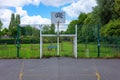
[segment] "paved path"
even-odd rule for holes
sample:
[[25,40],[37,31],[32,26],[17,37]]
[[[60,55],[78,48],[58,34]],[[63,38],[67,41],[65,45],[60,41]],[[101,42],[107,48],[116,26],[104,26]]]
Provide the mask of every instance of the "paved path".
[[120,60],[118,59],[80,59],[68,58],[64,58],[58,57],[60,58],[56,58],[40,59],[10,59],[6,60],[2,59],[0,61],[0,80],[120,80]]

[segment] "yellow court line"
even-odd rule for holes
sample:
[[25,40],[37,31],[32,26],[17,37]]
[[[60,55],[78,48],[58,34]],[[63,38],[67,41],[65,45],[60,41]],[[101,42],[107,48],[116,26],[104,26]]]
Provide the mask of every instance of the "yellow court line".
[[24,63],[23,61],[21,69],[19,76],[19,80],[22,80],[23,75]]
[[100,80],[100,74],[97,72],[96,71],[97,80]]
[[94,67],[96,72],[95,75],[97,76],[97,80],[101,80],[101,78],[96,66],[97,64],[96,65],[95,60],[93,60],[93,65],[96,67]]
[[19,75],[19,80],[22,80],[23,73],[21,71]]

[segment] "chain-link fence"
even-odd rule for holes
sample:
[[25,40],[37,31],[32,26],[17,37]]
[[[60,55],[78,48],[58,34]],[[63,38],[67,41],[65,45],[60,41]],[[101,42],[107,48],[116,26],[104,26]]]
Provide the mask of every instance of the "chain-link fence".
[[[120,36],[104,36],[100,33],[103,31],[100,31],[100,26],[98,25],[92,26],[94,25],[90,26],[92,25],[87,25],[83,27],[86,27],[86,29],[84,28],[82,28],[82,31],[80,35],[78,33],[78,56],[82,58],[119,58],[120,56]],[[88,29],[90,30],[85,30]]]
[[33,25],[20,25],[22,26],[18,26],[15,34],[14,35],[16,36],[6,35],[1,36],[0,41],[0,58],[39,58],[40,51],[39,46],[40,41],[39,36],[40,32],[39,28]]
[[[8,35],[2,35],[0,38],[0,58],[40,58],[40,27],[37,27],[40,25],[21,25],[17,31],[15,32],[17,32],[15,37]],[[93,26],[87,26],[86,24],[87,29],[90,29],[88,30],[84,29],[84,27],[81,31],[79,24],[78,27],[78,37],[78,42],[77,46],[78,54],[78,58],[99,58],[97,57],[104,58],[119,58],[120,56],[120,37],[118,36],[101,36],[101,35],[100,31],[98,34],[98,27],[97,25]],[[43,37],[43,57],[45,57],[58,56],[57,53],[57,37],[53,36],[54,37]],[[73,57],[73,47],[74,49],[73,42],[73,37],[60,37],[60,54],[59,56],[68,57]],[[56,25],[43,25],[42,34],[57,34]],[[71,32],[69,28],[68,28],[69,26],[65,24],[64,25],[60,25],[60,34],[75,34],[75,29],[73,28]],[[19,32],[19,37],[18,35]],[[101,43],[98,43],[99,42]]]

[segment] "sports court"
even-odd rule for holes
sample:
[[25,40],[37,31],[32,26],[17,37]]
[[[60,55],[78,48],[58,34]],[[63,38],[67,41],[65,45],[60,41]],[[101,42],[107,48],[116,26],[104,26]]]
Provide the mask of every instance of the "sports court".
[[52,58],[34,59],[1,59],[0,62],[0,80],[119,80],[120,78],[120,66],[120,60],[118,59],[77,59],[73,58],[57,57],[52,57]]

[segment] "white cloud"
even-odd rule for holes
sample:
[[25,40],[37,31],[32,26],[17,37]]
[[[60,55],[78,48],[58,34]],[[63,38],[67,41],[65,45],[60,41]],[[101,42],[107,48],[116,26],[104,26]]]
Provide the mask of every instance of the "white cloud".
[[[40,15],[30,16],[28,15],[27,11],[22,9],[22,7],[17,7],[16,9],[16,13],[14,14],[20,14],[21,18],[21,24],[50,24],[51,23],[50,19],[44,18],[43,19]],[[10,22],[11,16],[11,15],[13,12],[11,10],[7,9],[0,9],[0,19],[1,19],[3,23],[3,27],[7,27],[8,28]]]
[[0,0],[0,7],[21,7],[25,5],[31,4],[35,5],[39,5],[40,3],[40,2],[48,6],[53,6],[57,7],[61,6],[65,4],[71,3],[77,1],[75,0]]
[[21,18],[21,24],[50,24],[51,21],[49,20],[51,19],[43,18],[42,17],[38,15],[39,16],[29,16],[27,15]]
[[41,0],[0,0],[0,7],[21,7],[28,4],[39,5]]
[[[44,18],[43,19],[40,15],[30,16],[28,15],[27,11],[22,9],[23,6],[30,4],[37,6],[40,5],[40,2],[44,4],[45,5],[49,6],[53,6],[58,7],[65,4],[74,2],[76,0],[51,0],[53,1],[49,0],[0,0],[0,18],[2,21],[4,25],[2,26],[4,27],[8,27],[10,22],[11,15],[12,13],[19,14],[20,14],[21,18],[21,23],[24,24],[46,24],[46,23],[50,24],[51,23],[50,19]],[[7,9],[10,7],[14,7],[16,10],[16,12],[11,11],[13,10]]]
[[92,11],[92,7],[95,7],[97,4],[95,0],[86,0],[88,1],[82,0],[78,0],[80,1],[75,2],[70,5],[66,7],[63,7],[62,10],[66,12],[68,15],[68,16],[73,17],[78,17],[78,15],[82,12],[83,12],[87,13]]
[[21,17],[28,15],[26,10],[23,10],[22,7],[16,7],[16,14],[20,14]]
[[27,11],[22,9],[22,7],[17,7],[16,10],[16,14],[20,14],[21,18],[21,24],[50,24],[50,19],[44,18],[43,19],[40,15],[30,16],[28,15]]
[[[13,12],[13,11],[7,8],[12,7],[14,7],[16,10],[16,12],[13,13],[17,14],[20,14],[21,16],[21,23],[24,24],[44,24],[48,23],[49,24],[51,23],[50,19],[44,18],[39,15],[29,16],[29,15],[26,10],[21,9],[23,8],[23,6],[30,4],[37,6],[41,4],[39,3],[43,3],[44,5],[51,6],[59,7],[60,6],[65,6],[65,4],[72,3],[72,4],[66,7],[63,7],[62,10],[66,12],[70,17],[76,17],[78,16],[80,12],[87,12],[85,13],[92,11],[92,6],[93,8],[96,4],[95,0],[86,0],[88,1],[82,0],[77,1],[79,0],[51,0],[53,1],[49,0],[0,0],[0,18],[2,21],[4,25],[2,26],[7,27],[8,27],[10,21],[11,15]],[[71,21],[66,21],[66,23],[68,23]]]
[[0,18],[3,24],[3,27],[8,27],[10,21],[11,15],[13,12],[11,10],[7,9],[0,9]]
[[74,2],[76,0],[41,0],[41,3],[45,4],[45,5],[58,7],[66,4]]

